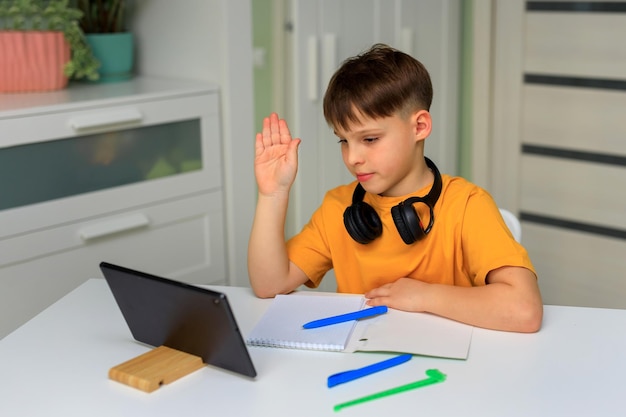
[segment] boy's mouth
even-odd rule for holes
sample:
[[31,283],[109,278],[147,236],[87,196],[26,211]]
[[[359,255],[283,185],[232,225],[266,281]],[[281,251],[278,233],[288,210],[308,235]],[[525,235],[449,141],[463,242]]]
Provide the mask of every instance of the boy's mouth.
[[372,178],[374,174],[372,173],[365,173],[361,174],[356,174],[356,177],[359,182],[365,182]]

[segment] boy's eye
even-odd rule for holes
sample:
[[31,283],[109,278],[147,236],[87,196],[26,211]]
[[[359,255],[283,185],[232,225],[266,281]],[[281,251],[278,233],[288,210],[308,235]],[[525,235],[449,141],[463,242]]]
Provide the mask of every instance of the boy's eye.
[[339,139],[338,142],[339,144],[343,144],[347,143],[347,140],[345,139]]
[[374,142],[379,138],[372,137],[370,138],[363,138],[364,142],[368,142],[369,143]]

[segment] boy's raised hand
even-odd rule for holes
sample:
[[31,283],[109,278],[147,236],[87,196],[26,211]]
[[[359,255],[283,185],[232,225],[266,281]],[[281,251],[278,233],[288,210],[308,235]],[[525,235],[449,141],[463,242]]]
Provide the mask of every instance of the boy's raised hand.
[[298,164],[297,155],[297,150],[301,140],[297,138],[293,139],[285,120],[279,118],[275,112],[268,117],[264,118],[262,133],[256,133],[255,154],[255,174],[260,194],[267,195],[283,192],[288,192],[295,179]]

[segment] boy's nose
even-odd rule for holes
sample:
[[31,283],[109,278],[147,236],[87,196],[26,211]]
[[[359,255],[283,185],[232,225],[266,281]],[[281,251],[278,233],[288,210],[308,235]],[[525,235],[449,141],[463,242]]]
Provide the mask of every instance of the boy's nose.
[[352,149],[346,150],[345,153],[345,159],[347,164],[353,166],[361,164],[363,162],[363,158],[362,153],[357,150],[359,149],[353,148]]

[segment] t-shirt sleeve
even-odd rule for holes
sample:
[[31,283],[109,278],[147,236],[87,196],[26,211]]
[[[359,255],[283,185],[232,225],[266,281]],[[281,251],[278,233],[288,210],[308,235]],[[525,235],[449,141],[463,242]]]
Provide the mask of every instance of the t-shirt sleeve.
[[494,200],[485,190],[480,189],[471,195],[467,201],[461,234],[464,257],[464,267],[474,285],[484,285],[488,272],[505,266],[524,267],[536,273],[525,248],[515,240],[505,223]]
[[318,286],[324,276],[332,267],[332,260],[324,223],[324,212],[322,206],[315,211],[310,220],[303,228],[300,232],[287,241],[287,250],[290,261],[297,265],[307,276],[310,280],[305,285],[314,288]]

